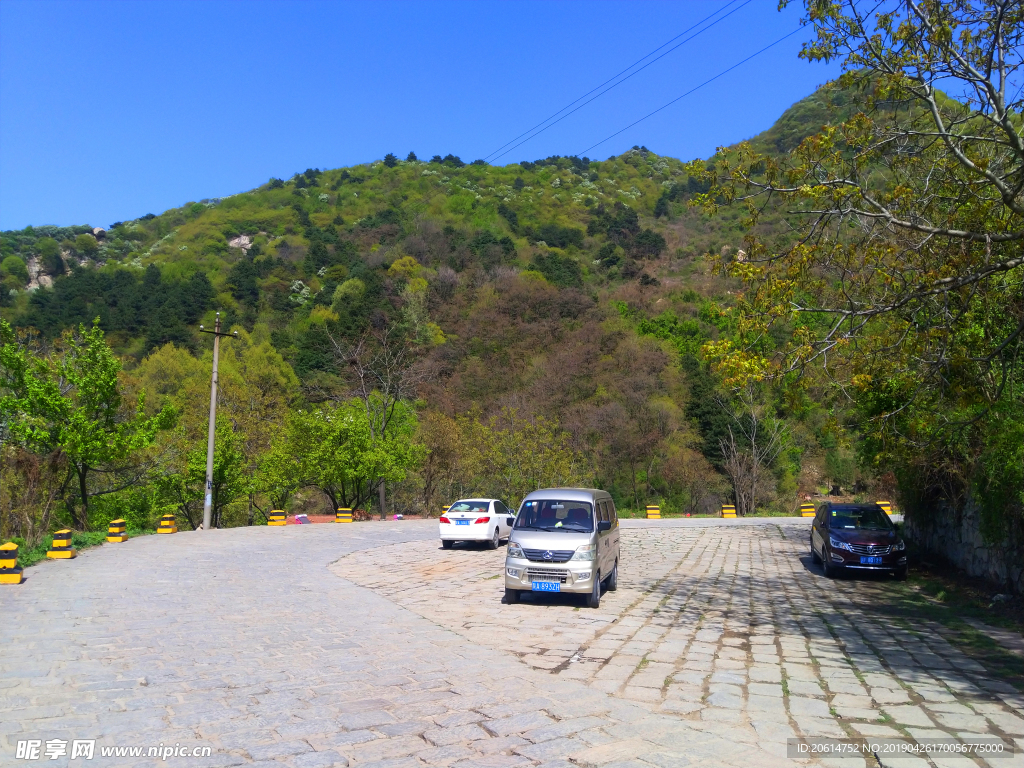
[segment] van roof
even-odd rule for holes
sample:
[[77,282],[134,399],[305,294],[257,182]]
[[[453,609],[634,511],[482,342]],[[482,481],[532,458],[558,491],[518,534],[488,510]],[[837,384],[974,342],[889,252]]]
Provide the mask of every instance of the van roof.
[[524,501],[531,500],[540,500],[551,499],[571,501],[588,501],[592,502],[596,499],[610,497],[609,493],[603,490],[598,489],[578,488],[549,488],[547,489],[541,489],[531,492],[525,496]]

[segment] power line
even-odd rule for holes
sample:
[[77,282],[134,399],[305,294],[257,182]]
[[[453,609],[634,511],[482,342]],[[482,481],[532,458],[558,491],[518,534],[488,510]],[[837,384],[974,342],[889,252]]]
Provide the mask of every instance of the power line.
[[591,146],[579,154],[582,155],[586,153],[661,111],[733,70],[801,31],[803,27],[798,28],[761,49],[719,73],[683,94],[620,130]]
[[707,21],[739,0],[731,0],[727,4],[677,35],[607,80],[581,96],[552,115],[500,147],[485,157],[485,160],[544,124],[581,100],[613,81],[663,48]]
[[614,88],[623,83],[651,65],[750,3],[753,0],[746,0],[740,5],[654,59],[595,96],[514,146],[501,153],[501,150],[544,125],[563,112],[613,81],[663,48],[720,13],[738,0],[731,0],[728,4],[711,14],[632,64],[628,67],[526,131],[485,157],[485,161],[493,157],[495,161],[525,143]]

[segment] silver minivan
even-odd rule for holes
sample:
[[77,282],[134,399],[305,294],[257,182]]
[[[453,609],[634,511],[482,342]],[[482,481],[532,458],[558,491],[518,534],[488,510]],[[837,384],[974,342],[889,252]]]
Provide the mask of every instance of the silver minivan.
[[615,508],[610,494],[599,489],[555,488],[535,491],[526,496],[518,512],[506,551],[505,574],[505,603],[517,603],[522,591],[586,594],[588,607],[599,608],[602,585],[611,592],[617,588],[617,568],[619,560],[619,528]]

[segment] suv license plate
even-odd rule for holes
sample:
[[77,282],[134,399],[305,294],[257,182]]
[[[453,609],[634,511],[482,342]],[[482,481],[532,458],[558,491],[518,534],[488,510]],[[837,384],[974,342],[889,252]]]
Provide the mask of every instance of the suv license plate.
[[537,591],[560,592],[560,582],[535,581],[531,581],[532,591]]
[[466,525],[468,526],[470,522],[469,520],[462,520],[459,519],[455,520],[456,525]]
[[879,557],[869,557],[863,556],[859,559],[861,564],[868,564],[870,565],[881,564],[883,558]]

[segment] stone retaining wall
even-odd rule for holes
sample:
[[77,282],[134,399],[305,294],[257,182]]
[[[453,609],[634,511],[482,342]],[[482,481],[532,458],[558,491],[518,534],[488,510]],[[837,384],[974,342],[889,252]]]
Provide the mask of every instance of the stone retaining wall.
[[921,550],[941,557],[969,575],[985,579],[1002,590],[1024,595],[1024,541],[1014,541],[1012,536],[1006,541],[999,543],[987,542],[981,532],[981,514],[976,504],[969,499],[960,510],[947,503],[930,509],[926,513],[909,514],[905,519],[905,533]]

